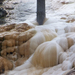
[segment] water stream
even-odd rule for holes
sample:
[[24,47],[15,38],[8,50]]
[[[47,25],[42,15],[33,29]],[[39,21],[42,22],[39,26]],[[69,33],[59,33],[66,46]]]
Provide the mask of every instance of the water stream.
[[[0,7],[2,7],[6,10],[8,14],[7,15],[5,18],[5,22],[8,23],[15,23],[24,22],[24,21],[33,17],[36,17],[36,12],[37,6],[36,8],[37,4],[37,0],[32,0],[34,1],[28,0],[24,1],[26,0],[17,0],[19,1],[15,0],[6,0],[2,3],[4,4],[1,6]],[[46,1],[46,14],[50,12],[51,13],[53,13],[53,11],[52,11],[50,2],[47,2],[47,0]]]
[[14,23],[23,22],[27,19],[28,19],[30,15],[35,14],[36,16],[36,6],[35,1],[30,1],[26,0],[28,1],[20,0],[19,1],[13,0],[5,0],[1,6],[0,4],[0,7],[2,7],[6,10],[8,14],[7,15],[4,19],[4,20],[2,19],[3,22],[5,19],[5,22],[8,23]]

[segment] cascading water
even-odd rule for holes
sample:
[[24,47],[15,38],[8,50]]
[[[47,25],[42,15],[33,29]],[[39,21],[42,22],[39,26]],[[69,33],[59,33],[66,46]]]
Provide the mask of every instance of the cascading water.
[[[14,41],[11,45],[10,42],[13,40],[9,40],[10,37],[15,40],[17,41],[17,37],[16,39],[17,35],[18,37],[19,42],[18,46],[19,46],[17,51],[18,53],[18,58],[21,58],[26,57],[27,59],[23,64],[15,68],[11,71],[5,72],[5,75],[65,75],[71,70],[75,67],[75,36],[74,38],[75,32],[75,13],[75,1],[73,0],[46,0],[46,5],[47,19],[42,26],[38,26],[36,20],[34,20],[35,18],[35,12],[31,15],[28,14],[29,10],[27,13],[29,16],[29,18],[26,17],[27,20],[25,21],[21,21],[21,18],[19,17],[23,16],[18,14],[20,14],[20,11],[22,11],[22,6],[20,10],[18,7],[15,7],[19,9],[16,10],[16,12],[19,11],[16,15],[19,20],[16,19],[15,21],[19,22],[18,21],[28,23],[26,24],[22,24],[24,23],[17,25],[19,24],[14,24],[14,27],[7,32],[6,33],[7,34],[9,34],[9,36],[4,35],[6,34],[4,33],[0,33],[2,34],[6,41],[3,42],[3,47],[8,46],[14,46],[15,49],[16,45],[16,44],[14,45],[15,42]],[[8,48],[7,51],[3,49],[3,51],[1,53],[6,56],[4,53],[5,52],[7,53],[7,57],[9,55],[10,51]],[[35,5],[33,4],[37,1],[33,1],[34,3],[31,4],[33,6],[30,8],[33,12],[35,10],[33,9]],[[15,1],[9,1],[9,3],[12,3],[17,0],[13,0]],[[15,52],[12,48],[12,52],[11,54]],[[9,33],[12,33],[12,37],[10,36],[11,34]],[[26,2],[24,0],[21,1],[24,2],[22,1]],[[29,8],[30,6],[29,4],[29,6],[27,5]],[[7,30],[2,31],[3,32]],[[28,2],[28,0],[26,1],[27,2]],[[23,27],[20,26],[22,25]],[[27,26],[26,28],[24,27]],[[31,2],[30,0],[29,1],[30,2]],[[19,4],[17,5],[19,6]],[[25,12],[29,9],[25,8],[28,9]],[[29,29],[26,29],[27,28]]]

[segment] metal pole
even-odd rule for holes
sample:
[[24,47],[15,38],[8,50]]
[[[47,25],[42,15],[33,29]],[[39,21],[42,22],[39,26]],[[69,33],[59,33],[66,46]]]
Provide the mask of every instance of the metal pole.
[[45,0],[37,0],[37,21],[39,25],[42,25],[45,19]]

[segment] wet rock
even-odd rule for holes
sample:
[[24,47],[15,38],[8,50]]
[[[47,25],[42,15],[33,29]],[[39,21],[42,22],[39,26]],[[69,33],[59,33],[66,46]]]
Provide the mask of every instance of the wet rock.
[[5,24],[6,22],[4,18],[0,19],[0,24]]
[[0,11],[0,18],[4,17],[8,14],[7,13],[1,6]]
[[0,0],[0,4],[3,4],[1,3],[5,0]]

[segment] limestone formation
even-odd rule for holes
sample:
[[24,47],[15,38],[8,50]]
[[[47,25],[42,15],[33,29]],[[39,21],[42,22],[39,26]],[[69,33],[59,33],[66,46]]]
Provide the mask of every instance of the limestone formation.
[[[25,59],[27,58],[28,60],[24,62],[25,61],[21,61],[25,63],[24,64],[14,69],[13,71],[9,72],[9,74],[8,75],[12,74],[14,75],[14,74],[18,75],[19,73],[19,75],[27,73],[30,74],[29,72],[31,71],[32,75],[33,74],[35,70],[35,74],[34,75],[36,75],[36,74],[39,75],[41,71],[41,75],[43,73],[42,70],[42,69],[46,69],[46,71],[49,70],[51,75],[52,73],[53,75],[53,73],[58,75],[58,74],[62,75],[65,71],[70,69],[75,66],[75,49],[74,40],[75,42],[74,35],[75,35],[74,31],[72,32],[73,31],[69,31],[71,32],[67,31],[67,28],[62,28],[66,30],[63,30],[68,32],[66,33],[65,33],[62,35],[58,36],[54,30],[50,28],[49,30],[47,27],[47,29],[43,27],[44,28],[40,27],[37,27],[36,25],[36,27],[29,30],[25,32],[20,32],[23,33],[19,35],[18,39],[20,43],[17,45],[19,45],[18,50],[18,52],[20,56],[18,56],[18,58],[22,57],[20,58],[26,57]],[[18,65],[22,64],[18,59],[15,64]],[[38,72],[38,67],[40,70],[40,72]],[[53,66],[53,70],[52,68]],[[44,74],[46,75],[46,73]],[[71,27],[70,28],[71,30]],[[24,38],[25,37],[27,38]],[[44,71],[45,73],[45,70]]]
[[[32,29],[20,35],[20,37],[19,37],[19,44],[20,46],[19,46],[19,53],[21,56],[29,57],[32,53],[34,53],[35,50],[36,50],[36,49],[39,45],[42,44],[43,42],[50,41],[53,39],[57,36],[57,34],[51,30],[51,29],[49,30],[49,29],[46,29],[47,28],[43,29],[43,28],[37,28],[37,29],[36,28],[35,29]],[[23,36],[26,36],[26,38],[24,38]],[[27,39],[28,41],[25,41]],[[40,31],[37,30],[39,29]],[[24,41],[26,42],[24,43]],[[22,38],[21,37],[22,37]],[[21,39],[20,38],[21,38]],[[33,43],[33,44],[32,44]]]
[[[36,22],[32,23],[31,21],[35,15],[35,9],[34,11],[36,1],[32,0],[33,1],[25,0],[7,0],[3,3],[4,5],[4,6],[9,13],[6,18],[7,24],[9,19],[9,23],[14,21],[15,24],[6,25],[8,24],[1,26],[0,24],[0,54],[2,57],[3,58],[10,60],[13,62],[14,67],[17,67],[12,71],[4,75],[64,75],[68,74],[71,69],[75,67],[75,0],[46,0],[47,2],[47,7],[46,5],[47,11],[47,18],[42,26],[36,26],[35,24],[39,25]],[[27,23],[19,23],[21,21],[21,22],[23,21]],[[3,70],[1,70],[1,72],[5,70],[3,68]],[[30,13],[30,17],[28,17],[29,15]],[[66,72],[68,73],[64,74],[65,72]],[[32,25],[29,25],[30,23]],[[25,9],[22,8],[24,7]],[[18,24],[16,24],[17,22]],[[28,22],[29,24],[27,24]],[[4,64],[3,62],[2,64]],[[2,69],[2,67],[0,68]],[[20,9],[21,8],[23,9]],[[27,19],[29,20],[26,20]],[[16,20],[16,23],[15,22]]]
[[[69,69],[73,66],[75,66],[75,61],[72,60],[74,59],[74,55],[70,57],[72,57],[72,59],[71,59],[67,61],[66,62],[68,54],[67,52],[69,51],[66,51],[74,45],[74,37],[75,33],[74,26],[73,27],[71,26],[64,26],[61,30],[59,26],[58,28],[54,26],[55,27],[47,26],[31,26],[25,23],[20,23],[22,24],[16,24],[6,25],[0,26],[0,28],[3,30],[0,30],[0,50],[1,56],[8,59],[9,60],[13,60],[11,61],[17,62],[15,64],[13,63],[15,66],[19,66],[24,63],[25,60],[29,58],[30,59],[31,59],[30,63],[35,66],[36,68],[38,64],[39,67],[45,67],[43,68],[49,67],[56,66],[54,65],[62,64],[61,69],[64,70]],[[60,35],[60,31],[64,33],[64,35],[59,36],[57,35]],[[33,54],[32,58],[29,57]],[[74,61],[71,64],[71,60]],[[55,57],[53,56],[54,54],[55,56]],[[62,61],[66,60],[65,61],[65,62]],[[24,59],[19,59],[22,58]],[[22,62],[19,61],[21,60]],[[68,65],[69,64],[71,65]],[[64,67],[65,66],[67,67]]]
[[[2,56],[0,61],[3,61],[0,63],[4,65],[1,66],[2,70],[1,68],[1,73],[5,71],[5,70],[9,70],[12,69],[13,64],[14,64],[12,61],[12,66],[11,65],[9,61],[9,60],[14,61],[18,61],[15,63],[18,63],[14,65],[18,66],[21,65],[24,61],[24,59],[22,63],[19,63],[21,62],[16,60],[19,59],[19,55],[20,57],[18,49],[19,47],[19,42],[22,42],[21,39],[23,39],[23,44],[24,43],[30,39],[33,35],[34,34],[30,34],[34,32],[24,32],[32,28],[34,28],[34,27],[29,25],[25,23],[20,24],[22,23],[19,24],[13,24],[7,25],[9,24],[0,26],[0,55]],[[5,63],[3,62],[7,62]],[[9,64],[9,66],[7,65]],[[7,63],[8,62],[8,64]]]
[[[58,64],[59,56],[60,53],[64,51],[63,50],[58,44],[54,42],[49,42],[51,43],[47,42],[42,44],[38,47],[37,48],[32,58],[32,60],[31,62],[34,66],[38,66],[36,65],[43,67],[52,67]],[[37,53],[38,53],[38,54],[37,55]]]

